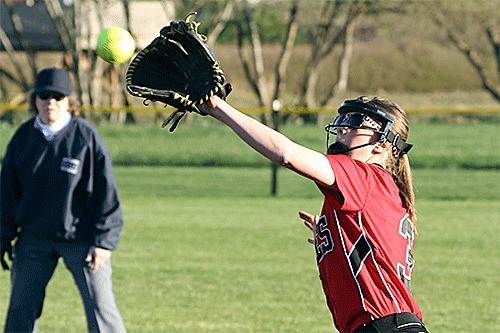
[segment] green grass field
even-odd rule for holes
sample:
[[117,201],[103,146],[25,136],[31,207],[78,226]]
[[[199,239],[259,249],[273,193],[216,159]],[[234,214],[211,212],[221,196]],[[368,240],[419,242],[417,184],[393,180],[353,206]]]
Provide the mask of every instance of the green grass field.
[[[208,166],[267,167],[270,163],[258,154],[252,151],[227,128],[210,118],[191,115],[192,126],[181,124],[174,133],[169,133],[167,129],[162,129],[159,125],[133,126],[102,125],[98,127],[113,158],[115,165],[147,165]],[[500,112],[483,120],[467,121],[457,117],[454,124],[440,119],[427,121],[416,119],[411,122],[409,142],[415,144],[410,156],[412,166],[419,168],[449,167],[460,168],[500,168]],[[293,140],[318,151],[326,151],[326,133],[322,128],[334,118],[328,115],[321,125],[306,125],[288,124],[281,127],[281,131]],[[0,159],[16,127],[0,123]]]
[[[310,235],[297,216],[298,210],[319,211],[323,199],[314,184],[284,169],[280,169],[278,197],[269,196],[270,171],[267,162],[232,138],[230,133],[202,127],[180,129],[173,134],[153,129],[130,128],[120,129],[101,127],[101,131],[117,165],[115,169],[126,222],[120,246],[113,256],[115,296],[129,332],[335,332],[327,309],[316,268],[313,248],[305,240]],[[498,241],[500,216],[500,189],[498,123],[452,124],[422,122],[415,125],[412,133],[416,146],[413,160],[420,161],[415,169],[419,236],[416,241],[416,264],[412,284],[414,295],[424,314],[430,332],[500,332],[500,274]],[[39,324],[39,332],[85,332],[85,318],[76,287],[61,263],[48,287],[44,312]],[[325,136],[316,137],[318,129],[306,127],[301,131],[286,127],[298,141],[321,150]],[[8,273],[0,273],[0,331],[4,322],[9,290]],[[175,154],[185,153],[185,160],[169,166],[157,166]],[[137,159],[148,155],[143,166],[125,165],[133,158]],[[196,157],[205,162],[200,165],[220,164],[216,167],[188,166]],[[247,161],[239,166],[237,160]]]
[[[297,211],[303,209],[313,212],[320,208],[321,196],[312,184],[286,170],[280,170],[279,178],[282,190],[275,199],[268,196],[268,169],[249,168],[127,167],[116,167],[116,173],[122,198],[126,224],[120,247],[113,255],[115,294],[129,332],[334,332],[324,300],[315,265],[313,249],[305,240],[310,235],[297,216]],[[419,236],[416,243],[416,268],[414,272],[413,292],[423,311],[429,328],[434,332],[497,332],[500,328],[498,320],[499,284],[498,244],[500,192],[498,171],[483,171],[426,169],[415,171],[416,184],[419,189]],[[84,332],[85,321],[81,302],[69,274],[61,264],[49,286],[39,332]],[[4,320],[8,294],[8,273],[1,274],[0,323]]]

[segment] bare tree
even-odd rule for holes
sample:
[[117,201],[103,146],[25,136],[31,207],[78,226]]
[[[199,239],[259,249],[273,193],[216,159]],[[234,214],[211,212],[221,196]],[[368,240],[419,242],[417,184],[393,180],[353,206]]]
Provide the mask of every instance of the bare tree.
[[[100,61],[97,61],[97,56],[95,52],[89,48],[82,64],[86,69],[88,74],[85,78],[86,80],[85,85],[82,83],[85,88],[87,98],[83,97],[81,98],[94,110],[99,106],[102,99],[103,87],[102,73],[104,73],[104,62]],[[96,14],[97,28],[100,31],[104,26],[104,19],[103,14],[109,4],[105,1],[91,0],[81,14],[89,18],[92,8]],[[81,36],[82,41],[85,37],[87,46],[92,44],[92,30],[87,25],[87,36]],[[95,111],[93,111],[91,115],[95,115]]]
[[[282,41],[280,54],[277,60],[274,71],[275,77],[274,88],[274,92],[271,99],[268,93],[268,82],[265,74],[264,63],[264,58],[259,31],[255,18],[255,8],[251,2],[244,0],[240,4],[238,9],[244,19],[236,22],[238,32],[237,36],[238,40],[238,52],[242,63],[245,76],[257,98],[259,107],[267,107],[274,112],[270,113],[266,112],[261,119],[266,123],[272,123],[274,130],[279,130],[280,120],[281,116],[278,112],[280,108],[276,106],[284,90],[289,62],[291,57],[298,29],[297,16],[299,1],[295,0],[290,3],[288,22],[286,26],[285,36]],[[272,162],[271,167],[271,195],[277,195],[277,187],[278,165]],[[246,46],[247,41],[250,51]]]
[[344,38],[347,27],[351,24],[353,16],[356,14],[355,5],[355,1],[333,1],[325,0],[319,18],[316,24],[309,33],[310,56],[305,66],[305,70],[301,87],[300,106],[307,107],[316,107],[316,87],[320,73],[320,66],[325,59],[333,50],[336,45]]
[[272,100],[279,100],[283,91],[285,90],[285,84],[287,75],[287,71],[290,60],[295,42],[298,30],[297,16],[299,1],[295,0],[290,4],[289,17],[285,37],[282,42],[281,48],[281,52],[275,67],[275,86]]
[[[275,66],[274,74],[274,90],[271,97],[269,93],[272,83],[268,82],[264,67],[264,58],[259,30],[255,18],[255,10],[254,3],[244,0],[239,3],[238,12],[245,19],[236,21],[237,26],[238,50],[245,76],[253,91],[257,97],[258,107],[267,107],[271,110],[272,101],[280,99],[284,89],[284,84],[286,80],[287,71],[298,29],[297,16],[300,1],[296,0],[290,2],[288,21],[286,27],[285,36],[281,43],[281,50]],[[266,113],[263,120],[267,123],[272,121],[270,114]]]
[[232,16],[235,0],[219,0],[215,1],[211,0],[173,0],[172,3],[177,15],[176,20],[183,20],[187,18],[187,16],[195,12],[199,14],[203,21],[203,29],[206,31],[210,31],[209,40],[216,41],[219,34],[225,27],[228,21]]
[[[257,25],[255,21],[254,13],[255,7],[248,1],[244,0],[241,4],[242,6],[240,10],[245,19],[238,21],[237,27],[238,29],[238,48],[240,59],[241,59],[245,75],[258,99],[258,105],[261,107],[270,104],[267,87],[267,81],[265,75],[261,40]],[[249,41],[251,57],[245,49],[245,41]]]
[[224,30],[232,17],[234,12],[234,7],[235,5],[233,0],[230,0],[225,3],[223,10],[216,14],[214,20],[215,24],[213,28],[209,29],[210,33],[207,35],[207,39],[210,44],[213,45],[216,43],[219,36]]
[[[56,0],[34,1],[32,11],[38,11],[51,21],[55,32],[50,50],[59,49],[53,53],[57,57],[61,57],[53,64],[69,70],[74,78],[74,91],[81,104],[94,110],[106,105],[117,108],[129,106],[128,96],[125,91],[123,83],[127,64],[108,64],[98,58],[94,50],[96,33],[102,30],[107,19],[106,14],[112,7],[117,17],[123,17],[123,27],[133,33],[131,18],[132,4],[137,5],[137,1],[127,0],[75,0],[66,3]],[[1,79],[13,82],[23,92],[18,95],[24,97],[16,100],[20,103],[26,100],[26,92],[30,87],[37,72],[36,51],[30,48],[30,44],[25,42],[27,38],[19,15],[16,11],[17,6],[25,6],[23,10],[29,10],[27,4],[17,2],[15,7],[12,0],[7,0],[2,3],[2,8],[7,8],[11,26],[15,30],[8,35],[0,27],[0,40],[10,60],[10,64],[0,65]],[[110,118],[112,122],[122,123],[133,119],[133,115],[124,111],[111,114]],[[19,57],[13,46],[13,41],[21,52],[25,52],[29,67],[24,63],[24,59]],[[162,4],[172,12],[174,7],[168,5],[172,1],[164,0]],[[94,116],[93,112],[87,114],[87,116]],[[31,73],[25,70],[30,67]],[[116,13],[116,7],[120,12]],[[174,14],[170,13],[166,17]]]
[[[23,92],[28,90],[30,86],[29,77],[34,77],[37,71],[35,60],[35,53],[25,41],[22,22],[18,14],[14,9],[12,0],[5,0],[4,3],[9,15],[14,31],[14,38],[18,41],[22,48],[26,51],[31,75],[26,76],[24,72],[24,68],[12,45],[12,44],[4,30],[0,26],[0,41],[3,45],[13,66],[13,72],[6,68],[1,69],[3,76],[7,78],[19,87]],[[25,93],[17,95],[11,103],[16,104],[22,103],[25,99]]]
[[[347,87],[351,56],[354,48],[354,33],[357,22],[365,15],[377,15],[386,12],[403,12],[407,3],[367,0],[325,0],[316,24],[309,30],[309,40],[310,56],[305,65],[305,70],[301,87],[300,106],[309,108],[327,105],[337,95],[346,91]],[[336,47],[340,49],[340,56],[336,59],[337,67],[337,80],[332,80],[331,85],[327,90],[326,96],[318,97],[317,85],[322,73],[321,66],[330,56]]]
[[[123,90],[123,80],[124,74],[120,75],[118,67],[124,67],[111,65],[109,69],[110,73],[112,98],[111,103],[115,109],[124,105],[127,109],[130,105],[128,98],[129,97],[124,88]],[[120,111],[111,114],[111,118],[112,122],[122,124],[128,121],[132,123],[136,121],[134,118],[133,113],[124,111]],[[125,29],[128,31],[132,31],[131,20],[131,15],[130,0],[120,0],[124,11],[125,21]]]
[[341,46],[340,44],[341,52],[337,63],[337,67],[338,77],[337,82],[333,84],[331,88],[324,97],[321,99],[320,106],[325,106],[331,103],[332,99],[337,95],[345,93],[347,89],[348,83],[348,78],[350,66],[350,62],[353,51],[354,45],[355,18],[348,24],[347,24],[344,37],[341,40]]
[[[498,102],[500,102],[499,73],[500,75],[500,57],[499,28],[498,3],[489,1],[481,2],[480,10],[473,4],[466,2],[453,3],[448,1],[436,2],[429,10],[431,16],[438,27],[444,31],[449,41],[463,54],[479,76],[481,80],[483,88]],[[464,19],[472,19],[472,23],[479,29],[471,31],[474,35],[469,31],[464,31]],[[488,53],[495,64],[487,66],[488,59],[480,58],[480,53]],[[473,42],[482,41],[490,45],[486,48],[481,48],[479,44],[474,45]]]

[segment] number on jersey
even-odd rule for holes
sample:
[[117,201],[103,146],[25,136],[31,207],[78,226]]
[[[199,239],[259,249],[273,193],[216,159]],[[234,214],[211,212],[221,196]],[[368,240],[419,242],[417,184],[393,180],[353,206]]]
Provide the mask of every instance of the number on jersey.
[[406,258],[405,263],[397,262],[397,268],[400,278],[405,284],[411,291],[411,276],[412,272],[415,262],[413,255],[413,250],[414,232],[413,223],[407,215],[401,220],[399,230],[399,234],[408,241],[406,251]]
[[325,255],[333,250],[334,246],[333,240],[329,229],[328,228],[327,218],[323,215],[319,219],[317,223],[316,230],[315,244],[316,252],[317,257],[316,258],[318,263],[323,259]]

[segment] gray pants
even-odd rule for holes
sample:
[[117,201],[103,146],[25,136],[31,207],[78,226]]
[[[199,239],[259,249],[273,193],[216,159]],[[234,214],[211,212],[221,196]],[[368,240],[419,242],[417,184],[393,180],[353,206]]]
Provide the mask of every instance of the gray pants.
[[72,274],[84,304],[87,321],[88,332],[125,332],[123,322],[114,300],[111,277],[112,272],[110,260],[94,274],[84,260],[90,247],[89,242],[55,242],[30,235],[22,234],[14,248],[15,257],[13,262],[11,274],[11,291],[10,302],[5,325],[5,332],[34,332],[37,319],[41,317],[46,287],[54,272],[60,257],[64,260],[65,265]]

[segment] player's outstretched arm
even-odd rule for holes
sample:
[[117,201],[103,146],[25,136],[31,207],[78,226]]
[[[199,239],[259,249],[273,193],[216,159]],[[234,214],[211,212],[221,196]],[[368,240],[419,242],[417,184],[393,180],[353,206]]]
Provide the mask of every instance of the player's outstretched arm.
[[320,153],[295,143],[280,133],[266,126],[260,122],[238,111],[218,96],[214,95],[202,107],[205,112],[230,127],[241,139],[258,152],[273,162],[288,168],[302,175],[315,181],[328,186],[333,184],[335,180],[333,171],[326,156]]

